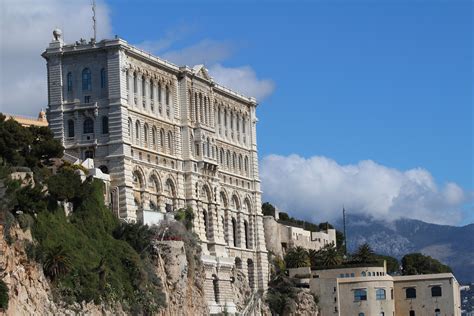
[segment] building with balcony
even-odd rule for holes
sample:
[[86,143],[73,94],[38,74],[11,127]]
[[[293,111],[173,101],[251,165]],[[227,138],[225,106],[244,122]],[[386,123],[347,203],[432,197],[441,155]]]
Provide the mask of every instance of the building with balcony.
[[319,297],[320,316],[336,315],[379,316],[394,316],[398,315],[415,316],[433,315],[438,316],[461,316],[460,286],[453,274],[449,273],[403,276],[393,276],[387,275],[385,263],[384,266],[374,265],[357,265],[314,270],[307,268],[289,269],[289,276],[300,279],[301,284],[309,285],[311,292]]
[[48,90],[48,108],[47,115],[50,127],[65,148],[66,155],[83,159],[93,159],[94,165],[110,176],[110,199],[112,211],[123,221],[157,224],[166,214],[189,206],[195,214],[193,230],[200,238],[203,250],[202,258],[206,267],[207,281],[205,288],[212,313],[233,312],[235,307],[231,290],[231,271],[239,268],[247,277],[252,290],[266,290],[268,278],[267,254],[264,237],[256,135],[256,100],[234,92],[216,83],[202,65],[192,67],[175,65],[141,50],[118,38],[98,42],[81,40],[70,44],[64,43],[60,30],[55,30],[53,39],[42,56],[47,60]]

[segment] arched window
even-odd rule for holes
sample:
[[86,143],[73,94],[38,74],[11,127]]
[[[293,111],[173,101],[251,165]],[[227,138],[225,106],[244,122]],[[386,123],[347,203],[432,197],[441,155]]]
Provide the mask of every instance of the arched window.
[[152,145],[154,150],[156,150],[156,144],[157,146],[156,141],[157,133],[156,128],[154,125],[152,128]]
[[148,135],[149,129],[148,124],[145,123],[144,126],[144,141],[145,147],[148,147]]
[[137,120],[135,124],[135,143],[138,144],[140,143],[140,122]]
[[74,121],[71,119],[69,120],[68,121],[68,137],[74,137],[75,135]]
[[68,72],[67,77],[67,90],[68,92],[72,92],[73,88],[73,82],[72,73],[70,72]]
[[224,163],[224,160],[225,156],[224,151],[221,147],[220,152],[220,158],[219,156],[220,160],[220,163],[223,167]]
[[206,239],[210,240],[209,232],[209,228],[208,215],[206,210],[203,210],[203,222],[204,228]]
[[362,277],[365,277],[366,276],[366,272],[364,271],[362,271],[361,274]]
[[231,155],[229,149],[226,154],[226,162],[227,168],[230,168],[231,160]]
[[357,315],[359,316],[364,316],[366,315],[362,312]]
[[83,127],[83,133],[86,134],[94,133],[94,123],[92,119],[91,118],[87,118],[84,120]]
[[386,293],[385,289],[376,289],[376,300],[385,300],[386,298]]
[[171,131],[169,132],[168,133],[168,149],[170,154],[173,154],[173,136]]
[[409,312],[409,316],[415,316],[416,315],[415,312],[416,311],[410,310]]
[[136,94],[138,90],[138,82],[137,75],[135,72],[133,75],[133,84],[134,94]]
[[82,72],[82,90],[85,91],[90,91],[91,89],[91,72],[89,68],[85,68]]
[[102,119],[102,134],[107,134],[109,133],[109,129],[108,118],[107,116],[103,116]]
[[166,105],[169,105],[170,103],[170,90],[168,86],[166,88]]
[[161,129],[160,132],[160,147],[161,151],[164,151],[165,149],[165,134],[164,129]]
[[255,275],[254,264],[252,260],[250,259],[248,259],[247,262],[249,286],[252,291],[255,287],[255,283],[254,281],[255,279]]
[[411,299],[416,298],[416,289],[412,287],[408,288],[406,288],[406,297],[407,299]]
[[106,88],[107,84],[107,76],[105,68],[102,68],[101,71],[101,88]]
[[250,249],[249,234],[249,228],[248,223],[245,219],[244,221],[244,226],[245,240],[246,248],[249,249]]
[[441,297],[442,295],[442,291],[441,286],[433,286],[431,289],[431,293],[432,297]]
[[214,274],[212,275],[213,279],[213,289],[215,301],[217,303],[219,303],[219,285],[217,276]]
[[235,219],[236,218],[232,218],[232,230],[233,242],[233,246],[236,247],[237,247],[238,244],[237,239],[237,223]]
[[126,73],[126,88],[128,94],[130,91],[130,77],[129,70],[127,70]]

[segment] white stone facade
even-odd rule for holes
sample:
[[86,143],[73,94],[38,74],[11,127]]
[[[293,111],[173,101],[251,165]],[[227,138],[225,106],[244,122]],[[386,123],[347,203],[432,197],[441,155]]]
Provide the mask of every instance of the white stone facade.
[[135,48],[122,39],[104,40],[98,43],[81,41],[68,45],[64,44],[60,36],[56,36],[42,56],[47,60],[48,80],[48,120],[55,137],[61,141],[68,154],[82,159],[93,158],[95,165],[111,177],[110,197],[112,209],[121,220],[154,223],[167,213],[190,206],[195,214],[193,229],[202,240],[203,258],[207,273],[206,293],[213,311],[233,311],[233,296],[231,292],[231,269],[236,268],[243,270],[254,290],[266,290],[268,278],[268,263],[264,236],[256,137],[256,100],[233,92],[214,82],[203,66],[179,67]]

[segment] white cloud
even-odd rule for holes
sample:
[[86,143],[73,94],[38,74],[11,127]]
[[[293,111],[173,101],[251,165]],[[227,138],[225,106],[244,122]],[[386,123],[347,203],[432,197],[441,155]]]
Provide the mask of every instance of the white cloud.
[[269,79],[259,79],[253,69],[249,66],[235,67],[236,68],[229,67],[225,67],[220,64],[215,64],[209,68],[210,75],[220,84],[243,94],[257,98],[259,101],[264,99],[270,95],[274,90],[274,82]]
[[233,45],[229,42],[217,41],[209,39],[202,40],[195,44],[179,49],[170,49],[176,42],[182,38],[183,32],[169,32],[166,36],[161,39],[153,41],[145,41],[136,45],[143,49],[154,53],[167,60],[179,65],[186,65],[193,66],[199,64],[205,64],[208,69],[210,74],[216,82],[237,92],[257,98],[260,101],[269,96],[274,90],[274,82],[269,79],[262,79],[258,78],[254,69],[249,66],[233,67],[226,67],[222,65],[223,61],[227,60],[232,56],[234,49]]
[[462,218],[461,206],[467,201],[469,194],[454,183],[448,183],[442,186],[438,186],[431,174],[426,170],[419,168],[403,171],[387,167],[368,160],[362,161],[353,165],[340,165],[334,160],[321,156],[317,156],[306,159],[296,155],[285,156],[269,155],[261,160],[261,176],[264,199],[273,203],[278,207],[289,212],[296,217],[318,221],[333,220],[340,218],[343,205],[352,213],[369,215],[379,219],[391,220],[403,217],[413,218],[435,223],[448,224],[457,224]]
[[[0,111],[19,114],[36,115],[41,107],[45,108],[47,104],[46,61],[40,56],[52,39],[52,32],[54,28],[61,28],[65,41],[71,43],[82,38],[88,39],[92,37],[92,13],[90,0],[77,0],[73,1],[63,0],[3,0],[1,4],[0,33]],[[111,25],[107,6],[98,0],[96,13],[97,21],[98,39],[111,36]]]

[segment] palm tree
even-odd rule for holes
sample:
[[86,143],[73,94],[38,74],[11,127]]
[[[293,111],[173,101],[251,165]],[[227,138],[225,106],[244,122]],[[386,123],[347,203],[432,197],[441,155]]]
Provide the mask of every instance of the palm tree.
[[353,256],[355,260],[356,261],[360,263],[371,263],[375,261],[375,254],[373,250],[371,248],[368,243],[365,243],[360,246],[354,254]]
[[47,250],[45,256],[43,267],[45,274],[53,281],[59,277],[69,272],[71,268],[71,262],[69,253],[60,245],[58,246]]
[[308,254],[308,252],[302,247],[296,247],[290,249],[285,256],[285,260],[287,268],[291,268],[308,267],[310,266],[310,260]]
[[320,250],[321,263],[324,267],[328,267],[340,265],[343,261],[341,256],[333,244],[329,244]]

